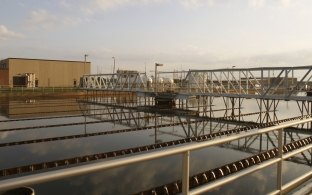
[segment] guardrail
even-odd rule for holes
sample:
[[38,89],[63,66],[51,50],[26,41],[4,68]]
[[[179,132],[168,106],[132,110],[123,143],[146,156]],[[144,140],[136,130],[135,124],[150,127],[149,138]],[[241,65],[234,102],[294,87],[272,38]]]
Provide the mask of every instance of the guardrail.
[[0,93],[49,93],[66,92],[70,92],[82,90],[80,88],[76,87],[38,87],[30,88],[23,86],[14,87],[6,86],[0,86]]
[[[196,143],[191,143],[184,146],[172,148],[160,151],[153,152],[102,162],[100,162],[52,171],[14,178],[4,180],[0,181],[0,190],[7,190],[16,188],[21,186],[25,186],[55,180],[73,176],[85,174],[101,170],[105,170],[128,165],[145,161],[179,154],[183,154],[182,179],[182,194],[199,194],[220,186],[224,185],[239,178],[274,164],[277,164],[277,189],[270,194],[281,194],[286,193],[308,180],[312,178],[312,171],[311,171],[292,181],[284,185],[282,183],[282,161],[306,150],[312,149],[312,145],[311,144],[283,155],[282,149],[283,145],[283,129],[289,127],[305,123],[312,122],[312,117],[305,117],[299,120],[290,121],[279,125],[265,128],[250,132],[242,133],[223,138],[216,139],[211,141]],[[189,188],[189,175],[190,155],[191,151],[209,147],[215,146],[236,140],[265,133],[271,132],[273,131],[278,131],[278,157],[276,158],[254,166],[242,171],[233,174],[224,178],[191,190]]]

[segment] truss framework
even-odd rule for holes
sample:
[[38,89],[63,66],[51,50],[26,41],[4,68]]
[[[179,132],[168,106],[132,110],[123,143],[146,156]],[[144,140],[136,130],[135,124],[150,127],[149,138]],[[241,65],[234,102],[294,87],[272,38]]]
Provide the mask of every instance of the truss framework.
[[85,75],[83,78],[82,88],[89,89],[108,90],[142,92],[150,92],[155,93],[155,88],[157,88],[157,92],[169,91],[185,95],[194,95],[227,96],[239,95],[243,97],[269,98],[273,96],[276,97],[283,97],[283,99],[290,99],[293,97],[302,96],[306,96],[305,92],[311,90],[312,84],[311,80],[312,76],[312,66],[299,66],[295,67],[273,67],[251,68],[241,68],[206,70],[189,70],[185,76],[177,79],[174,75],[178,72],[161,72],[157,73],[159,78],[169,78],[175,82],[170,84],[168,84],[165,80],[157,83],[149,82],[146,73],[140,73],[136,71],[122,71],[115,74]]
[[83,78],[82,87],[88,89],[114,90],[123,91],[134,91],[138,90],[147,89],[147,77],[145,73],[141,73],[134,71],[122,71],[124,72],[119,72],[115,74],[104,74],[88,75],[84,75]]

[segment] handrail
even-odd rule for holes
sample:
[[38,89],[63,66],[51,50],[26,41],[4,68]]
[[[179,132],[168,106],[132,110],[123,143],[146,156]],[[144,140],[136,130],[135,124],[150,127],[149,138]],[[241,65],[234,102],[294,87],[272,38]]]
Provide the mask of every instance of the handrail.
[[306,173],[296,179],[293,180],[282,186],[282,190],[280,192],[280,190],[276,190],[270,193],[270,195],[276,195],[280,193],[282,191],[282,193],[286,194],[287,193],[299,186],[310,179],[312,179],[312,171],[310,171]]
[[[192,143],[179,147],[171,148],[164,150],[147,153],[108,161],[92,163],[90,164],[67,168],[65,169],[55,170],[43,173],[39,173],[31,175],[8,179],[0,181],[0,190],[7,190],[23,186],[41,183],[64,178],[74,176],[85,174],[101,170],[104,170],[132,164],[178,154],[183,154],[183,179],[182,177],[183,185],[183,194],[193,194],[200,193],[225,184],[252,172],[262,169],[272,164],[281,163],[284,158],[292,156],[303,150],[295,151],[283,157],[281,152],[278,158],[270,160],[262,164],[257,165],[241,172],[232,175],[202,187],[196,188],[190,191],[188,190],[189,182],[188,176],[189,174],[189,153],[194,150],[205,148],[222,144],[247,137],[253,136],[278,130],[279,132],[279,151],[281,151],[282,138],[281,133],[284,128],[310,122],[312,122],[312,117],[305,117],[302,119],[283,123],[276,126],[268,127],[255,131],[238,134],[228,137],[220,138],[206,142]],[[277,177],[281,180],[281,166]],[[278,193],[280,193],[285,189],[279,186]],[[304,147],[305,150],[312,148],[312,145]]]
[[[166,79],[161,82],[155,82],[155,77],[152,81],[146,74],[139,75],[133,79],[134,73],[116,74],[114,76],[108,75],[85,75],[82,81],[81,88],[91,90],[116,91],[120,91],[129,90],[135,92],[155,93],[157,87],[158,92],[174,91],[179,94],[184,93],[192,94],[197,92],[197,95],[210,96],[240,95],[241,97],[252,96],[252,98],[264,98],[290,100],[297,100],[298,95],[301,100],[311,99],[311,88],[308,83],[312,80],[312,66],[308,66],[292,67],[277,67],[243,68],[228,68],[205,70],[195,70],[191,69],[183,76],[178,77],[175,72],[158,72]],[[165,75],[170,73],[174,74],[170,77]]]
[[[238,172],[230,176],[225,177],[217,180],[209,184],[191,190],[189,194],[201,194],[205,192],[216,188],[217,187],[224,185],[237,179],[244,176],[254,172],[265,168],[279,162],[279,159],[277,158],[266,161],[260,164],[255,165],[252,167]],[[278,189],[277,191],[279,192]]]
[[6,94],[15,93],[47,93],[66,92],[74,92],[82,90],[82,89],[77,86],[78,87],[68,86],[62,86],[44,87],[34,87],[16,86],[15,87],[9,86],[0,86],[0,93]]

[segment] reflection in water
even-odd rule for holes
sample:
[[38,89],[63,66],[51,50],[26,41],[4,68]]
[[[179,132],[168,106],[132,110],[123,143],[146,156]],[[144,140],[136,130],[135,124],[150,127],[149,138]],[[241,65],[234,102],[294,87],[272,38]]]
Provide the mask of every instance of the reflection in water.
[[[257,120],[258,115],[245,115],[240,122],[229,120],[202,120],[203,115],[194,115],[194,111],[191,107],[199,104],[193,100],[188,111],[182,110],[158,110],[151,107],[145,108],[132,103],[119,100],[118,105],[111,106],[111,99],[106,101],[104,105],[66,99],[57,100],[37,100],[31,103],[14,101],[10,102],[1,101],[1,110],[5,110],[4,114],[10,119],[20,119],[16,121],[1,122],[1,129],[24,127],[30,127],[22,131],[10,131],[0,132],[0,143],[4,143],[43,138],[88,134],[122,129],[143,128],[144,130],[78,138],[5,147],[0,147],[0,153],[7,158],[0,158],[0,169],[85,155],[147,145],[234,129],[250,125],[250,122]],[[181,179],[181,161],[182,157],[179,155],[100,172],[46,183],[34,186],[37,194],[55,194],[56,190],[62,194],[129,194],[134,193],[177,180]],[[270,149],[276,146],[276,138],[272,133],[262,137],[254,137],[248,140],[244,139],[226,144],[221,147],[214,147],[197,151],[191,153],[191,175],[218,167],[225,164],[248,157],[257,152]],[[276,172],[274,167],[270,167],[210,192],[208,194],[264,194],[275,189]],[[312,168],[303,164],[308,161],[302,160],[300,164],[289,162],[284,162],[284,183]],[[226,111],[222,110],[222,98],[215,100],[213,117],[223,117]],[[259,111],[258,106],[251,102],[246,101],[241,115]],[[289,109],[293,109],[292,116],[287,115],[286,106],[276,113],[279,118],[286,118],[297,115],[293,105],[289,103]],[[287,143],[293,140],[297,140],[308,136],[307,134],[285,133]],[[42,125],[52,125],[55,124],[62,125],[57,127],[37,128],[32,127]],[[36,120],[25,120],[30,117],[36,117]],[[80,123],[83,124],[71,125],[65,124]],[[301,154],[297,157],[302,159]],[[146,128],[151,126],[155,128]]]
[[25,118],[33,117],[54,116],[61,116],[70,115],[81,114],[81,110],[78,104],[75,99],[71,99],[59,101],[55,100],[43,99],[39,100],[37,99],[15,100],[3,99],[0,104],[0,110],[3,115],[10,119]]

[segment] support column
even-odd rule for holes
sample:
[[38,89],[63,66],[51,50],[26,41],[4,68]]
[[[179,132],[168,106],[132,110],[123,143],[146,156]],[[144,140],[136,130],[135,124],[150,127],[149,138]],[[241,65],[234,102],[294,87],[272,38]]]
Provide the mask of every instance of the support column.
[[279,129],[278,132],[278,157],[280,160],[277,164],[277,190],[279,190],[279,194],[282,194],[282,164],[283,163],[282,159],[283,153],[282,151],[283,147],[283,129]]
[[236,119],[234,118],[235,114],[235,98],[231,97],[233,98],[230,98],[231,104],[231,116],[232,120]]
[[183,153],[183,159],[182,170],[183,168],[182,173],[183,173],[182,178],[182,194],[184,195],[188,195],[189,193],[189,167],[190,153],[191,152],[187,151]]

